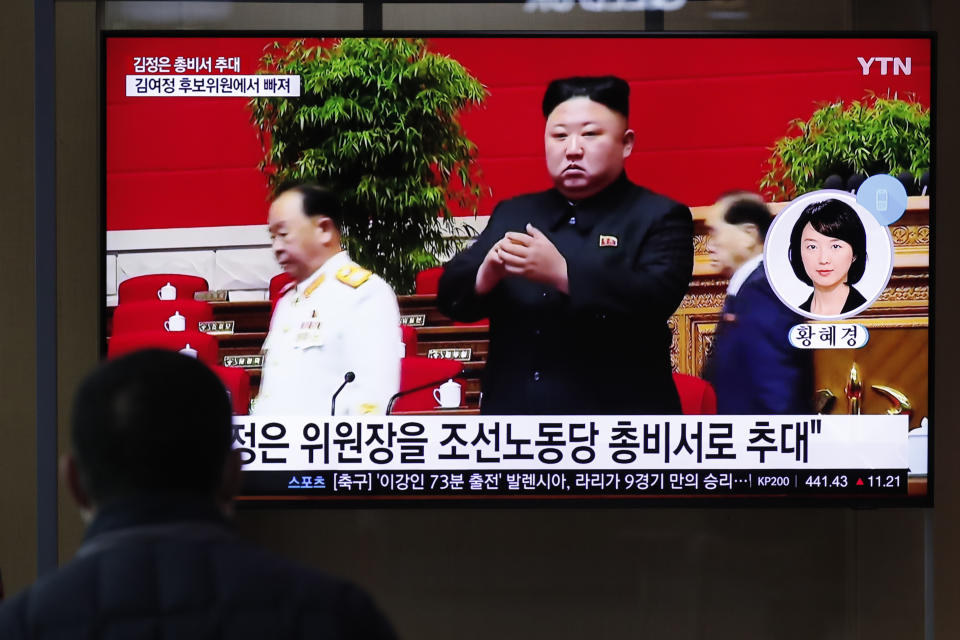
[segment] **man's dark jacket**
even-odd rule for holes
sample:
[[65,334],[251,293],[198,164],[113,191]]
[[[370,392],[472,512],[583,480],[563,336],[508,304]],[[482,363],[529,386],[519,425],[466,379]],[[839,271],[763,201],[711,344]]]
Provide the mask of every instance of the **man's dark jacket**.
[[713,386],[716,393],[719,414],[804,414],[811,412],[813,392],[812,356],[810,351],[793,348],[789,343],[788,336],[791,327],[805,320],[792,311],[779,300],[769,285],[762,262],[746,279],[735,296],[726,296],[723,316],[716,332],[713,347],[703,375]]
[[235,537],[210,504],[170,499],[115,503],[99,512],[74,560],[0,606],[0,636],[3,640],[36,639],[220,639],[227,640],[281,638],[343,639],[394,638],[391,628],[364,592],[349,584],[296,565]]
[[[482,412],[491,414],[680,414],[680,404],[672,378],[670,356],[671,332],[666,324],[687,291],[693,267],[692,217],[688,207],[636,185],[623,176],[597,195],[571,205],[556,189],[520,196],[498,204],[477,241],[447,264],[439,284],[438,301],[441,311],[460,322],[490,317],[489,352],[483,376]],[[568,263],[569,294],[519,277],[506,277],[489,293],[480,297],[473,291],[477,271],[489,249],[508,231],[524,232],[529,222],[551,240]]]

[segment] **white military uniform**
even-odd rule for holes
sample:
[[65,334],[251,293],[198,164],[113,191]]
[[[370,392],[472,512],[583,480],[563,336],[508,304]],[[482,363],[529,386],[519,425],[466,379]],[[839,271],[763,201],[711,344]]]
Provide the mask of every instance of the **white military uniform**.
[[326,416],[330,414],[332,396],[344,381],[346,372],[354,372],[356,380],[347,384],[336,400],[336,415],[385,414],[387,400],[399,390],[400,361],[403,351],[398,304],[392,288],[382,279],[352,262],[344,250],[329,259],[310,277],[288,290],[277,302],[263,349],[264,363],[259,394],[254,405],[253,414],[280,416]]

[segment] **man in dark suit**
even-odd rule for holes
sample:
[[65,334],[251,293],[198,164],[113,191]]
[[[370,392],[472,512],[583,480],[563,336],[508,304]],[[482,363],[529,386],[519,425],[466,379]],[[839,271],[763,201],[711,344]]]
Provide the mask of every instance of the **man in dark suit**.
[[483,381],[482,412],[490,414],[678,414],[681,408],[672,377],[670,357],[671,333],[666,323],[686,292],[692,272],[692,220],[689,208],[627,180],[623,165],[633,148],[636,134],[628,127],[629,85],[618,77],[565,78],[549,83],[542,102],[546,163],[555,188],[499,203],[477,241],[447,264],[439,285],[438,299],[441,310],[456,321],[490,318],[490,345]]
[[718,414],[801,414],[811,412],[812,394],[812,367],[811,352],[794,348],[789,343],[788,334],[791,327],[805,320],[781,303],[768,283],[762,261],[764,240],[771,221],[770,211],[758,195],[742,192],[722,197],[708,213],[707,226],[710,235],[708,246],[713,262],[730,281],[711,353],[702,376],[712,384],[717,396]]
[[239,484],[240,456],[231,449],[232,423],[230,402],[217,376],[197,360],[170,351],[142,351],[105,364],[83,382],[76,396],[72,422],[73,451],[62,460],[61,471],[89,526],[74,560],[0,606],[0,638],[7,640],[55,638],[273,638],[386,639],[395,637],[389,624],[364,592],[350,584],[289,562],[240,539],[228,524],[229,504]]

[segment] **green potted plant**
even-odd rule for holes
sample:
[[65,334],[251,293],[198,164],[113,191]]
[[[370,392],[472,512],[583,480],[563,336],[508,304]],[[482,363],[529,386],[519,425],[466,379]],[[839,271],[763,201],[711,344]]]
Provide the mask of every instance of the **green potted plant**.
[[341,199],[345,213],[343,235],[352,258],[387,279],[398,293],[412,293],[416,272],[434,265],[460,242],[451,209],[455,206],[476,213],[481,187],[476,180],[475,145],[464,135],[457,116],[463,108],[479,105],[486,97],[486,89],[455,60],[428,51],[425,40],[394,38],[344,38],[327,47],[300,40],[273,44],[261,59],[261,73],[294,74],[301,77],[301,97],[258,97],[249,102],[252,121],[259,130],[264,153],[260,168],[265,174],[271,191],[288,181],[316,181],[331,187]]
[[807,121],[797,119],[790,123],[789,135],[776,141],[769,159],[769,170],[760,181],[761,192],[773,200],[790,200],[804,193],[823,188],[828,176],[835,175],[845,179],[854,174],[868,176],[880,173],[895,175],[907,172],[917,181],[930,165],[930,110],[916,101],[871,96],[847,105],[842,102],[822,104]]

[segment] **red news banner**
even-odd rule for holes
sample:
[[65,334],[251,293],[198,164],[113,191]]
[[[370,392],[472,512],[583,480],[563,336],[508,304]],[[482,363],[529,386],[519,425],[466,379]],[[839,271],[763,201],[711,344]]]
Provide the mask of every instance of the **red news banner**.
[[240,450],[244,461],[246,495],[292,493],[319,497],[445,496],[449,497],[554,496],[754,495],[763,493],[906,495],[909,461],[907,416],[449,416],[407,416],[234,418],[234,447]]
[[[460,115],[464,131],[476,143],[484,195],[478,214],[487,215],[499,200],[551,186],[543,165],[543,120],[539,107],[545,85],[556,76],[617,74],[631,84],[630,120],[639,140],[625,168],[633,180],[691,206],[707,205],[731,189],[757,189],[775,140],[787,135],[792,120],[808,118],[824,102],[861,100],[869,94],[910,97],[930,105],[930,42],[924,39],[793,38],[473,37],[427,39],[430,50],[455,59],[489,89],[483,104]],[[265,46],[291,38],[111,37],[106,45],[107,173],[107,231],[264,224],[268,187],[257,166],[263,155],[246,103],[256,91],[294,91],[292,79],[256,75]]]

